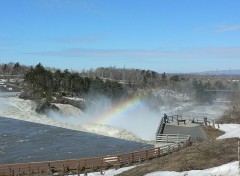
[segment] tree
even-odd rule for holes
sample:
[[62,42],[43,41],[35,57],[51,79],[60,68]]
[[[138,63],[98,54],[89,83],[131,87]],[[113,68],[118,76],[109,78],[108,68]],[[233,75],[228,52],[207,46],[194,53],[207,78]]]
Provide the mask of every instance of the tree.
[[225,89],[225,87],[222,82],[223,81],[218,80],[214,83],[214,87],[219,90]]
[[13,69],[13,74],[19,74],[20,70],[21,70],[21,66],[20,66],[19,62],[18,62],[14,64]]
[[193,82],[192,83],[195,90],[195,98],[197,102],[202,103],[209,103],[211,104],[215,98],[216,97],[216,93],[213,91],[207,91],[210,90],[214,90],[213,87],[212,87],[210,82],[208,82],[205,84],[202,83],[202,81],[193,80]]
[[4,64],[3,69],[3,74],[8,74],[10,69],[8,65],[6,64]]

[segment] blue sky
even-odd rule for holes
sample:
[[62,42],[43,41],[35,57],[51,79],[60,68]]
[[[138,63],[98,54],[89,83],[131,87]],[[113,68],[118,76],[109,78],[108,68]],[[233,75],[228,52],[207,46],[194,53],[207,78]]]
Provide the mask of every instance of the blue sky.
[[28,65],[34,65],[40,62],[45,66],[49,66],[64,69],[69,69],[78,70],[101,67],[115,66],[121,68],[133,68],[154,70],[160,72],[199,72],[197,71],[240,69],[240,0],[120,0],[116,1],[104,0],[0,0],[0,63],[17,62]]

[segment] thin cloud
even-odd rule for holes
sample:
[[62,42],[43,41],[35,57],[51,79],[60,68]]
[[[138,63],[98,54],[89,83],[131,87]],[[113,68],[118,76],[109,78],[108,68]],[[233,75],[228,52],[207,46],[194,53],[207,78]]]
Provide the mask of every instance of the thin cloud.
[[75,48],[71,48],[73,49],[69,49],[58,51],[53,51],[37,52],[33,52],[23,53],[26,54],[30,55],[49,56],[54,56],[71,57],[75,57],[94,58],[98,58],[96,57],[103,58],[112,58],[123,57],[127,58],[131,57],[140,58],[144,58],[148,57],[149,58],[168,57],[186,57],[188,56],[184,54],[186,53],[178,53],[166,51],[152,50],[148,50],[120,49],[91,49]]
[[53,39],[54,41],[62,43],[84,43],[82,44],[89,43],[94,43],[104,40],[104,37],[100,36],[82,36],[80,37],[73,37],[57,38]]
[[68,57],[91,58],[167,58],[165,59],[172,58],[227,58],[240,58],[240,47],[208,47],[204,48],[200,48],[192,49],[189,48],[176,51],[151,50],[137,49],[94,49],[74,48],[57,51],[30,52],[28,52],[24,53],[24,54],[36,56],[47,56]]
[[240,30],[240,25],[233,25],[231,26],[222,26],[218,28],[218,32],[225,32],[232,31],[236,31]]

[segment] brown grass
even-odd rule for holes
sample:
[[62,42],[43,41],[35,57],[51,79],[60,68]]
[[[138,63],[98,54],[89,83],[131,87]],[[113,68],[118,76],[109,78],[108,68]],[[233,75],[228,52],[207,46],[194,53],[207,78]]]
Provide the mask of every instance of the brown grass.
[[209,168],[217,166],[237,160],[237,146],[238,138],[231,138],[233,139],[214,140],[206,141],[195,145],[175,153],[149,161],[140,166],[118,175],[121,176],[140,176],[144,175],[148,173],[159,171],[176,171],[178,172],[192,170],[200,170]]
[[224,134],[225,133],[221,131],[210,126],[203,126],[202,128],[207,136],[209,140],[210,139],[215,139],[220,136]]

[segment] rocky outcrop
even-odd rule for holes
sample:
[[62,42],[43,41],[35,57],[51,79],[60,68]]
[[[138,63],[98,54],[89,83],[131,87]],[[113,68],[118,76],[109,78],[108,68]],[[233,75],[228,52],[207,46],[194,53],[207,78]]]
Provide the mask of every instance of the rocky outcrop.
[[52,103],[68,104],[69,104],[77,108],[78,108],[83,111],[87,108],[86,107],[85,101],[72,100],[64,97],[61,98],[56,100],[51,101],[53,102]]
[[60,98],[58,99],[54,99],[51,101],[47,101],[47,99],[45,98],[40,98],[43,97],[39,94],[41,93],[36,93],[33,88],[27,87],[25,85],[25,87],[21,92],[19,96],[19,98],[26,100],[31,100],[36,101],[38,105],[37,106],[35,110],[37,113],[41,114],[45,114],[50,111],[48,110],[58,111],[59,109],[54,105],[50,103],[52,103],[69,104],[83,111],[87,108],[86,107],[85,101],[81,100],[75,100],[69,99],[65,97]]
[[23,89],[20,94],[19,97],[20,98],[26,100],[35,100],[36,98],[34,94],[34,93],[33,89],[29,88],[30,89]]
[[41,99],[36,108],[35,111],[40,114],[46,114],[50,111],[59,111],[59,108],[56,106],[52,104],[45,98]]

